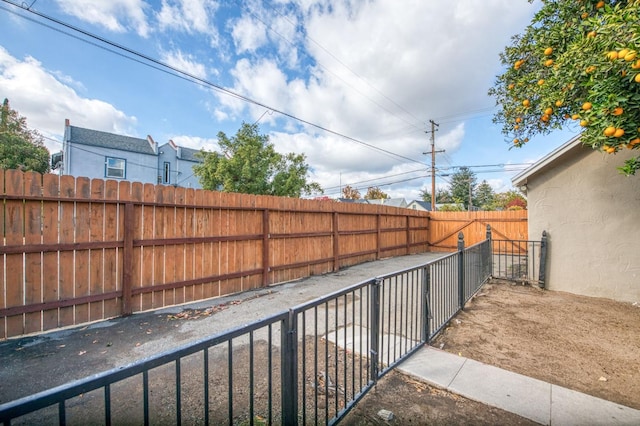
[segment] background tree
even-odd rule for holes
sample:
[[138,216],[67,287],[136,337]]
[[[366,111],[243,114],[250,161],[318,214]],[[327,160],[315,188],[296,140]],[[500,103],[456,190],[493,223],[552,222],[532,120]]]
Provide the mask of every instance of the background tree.
[[[512,43],[501,55],[502,63],[508,68],[497,79],[495,87],[488,91],[502,108],[493,120],[503,125],[503,133],[513,138],[513,146],[520,147],[536,134],[546,134],[552,129],[559,129],[574,121],[584,128],[581,137],[583,144],[610,154],[626,149],[640,149],[640,59],[637,52],[640,48],[640,2],[636,0],[542,0],[542,7],[521,35],[515,36]],[[635,156],[618,169],[626,175],[635,174],[640,167],[640,156]]]
[[323,193],[322,189],[319,184],[307,180],[309,168],[305,161],[305,155],[291,153],[283,155],[275,151],[273,144],[269,143],[269,136],[259,134],[257,124],[251,124],[243,123],[236,135],[229,139],[224,132],[218,132],[218,143],[221,149],[221,153],[201,151],[198,155],[203,161],[200,165],[194,166],[194,173],[198,177],[203,188],[229,192],[296,197],[313,193]]
[[356,200],[361,198],[361,194],[360,193],[356,188],[352,188],[351,186],[347,185],[342,189],[342,194],[343,198]]
[[495,193],[494,202],[495,209],[502,210],[527,209],[527,201],[525,197],[519,192],[514,190],[511,190],[496,194]]
[[[448,190],[443,188],[436,188],[436,202],[439,204],[453,203],[454,202],[453,198]],[[422,200],[427,202],[431,202],[431,194],[428,189],[424,189],[420,191],[420,196]]]
[[493,210],[495,193],[492,187],[488,184],[486,180],[483,180],[476,189],[476,195],[475,200],[478,206],[483,210]]
[[462,203],[467,211],[469,208],[469,203],[474,204],[474,193],[476,185],[476,177],[474,172],[467,167],[461,167],[458,171],[452,175],[451,182],[451,194],[455,202]]
[[384,193],[379,187],[369,187],[366,194],[365,193],[364,199],[369,200],[383,199],[387,199],[389,198],[388,194]]
[[15,169],[35,171],[41,173],[46,173],[50,171],[50,154],[48,150],[44,145],[42,136],[35,130],[30,130],[27,125],[26,118],[19,115],[18,112],[10,108],[8,99],[5,98],[0,111],[0,168],[7,169]]

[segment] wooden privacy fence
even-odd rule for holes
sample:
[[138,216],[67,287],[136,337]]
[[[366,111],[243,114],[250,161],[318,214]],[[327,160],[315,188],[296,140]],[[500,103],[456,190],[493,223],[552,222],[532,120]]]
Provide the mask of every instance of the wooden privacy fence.
[[514,211],[489,211],[467,212],[429,212],[429,243],[431,251],[454,251],[457,247],[458,234],[462,232],[465,237],[465,242],[468,247],[485,239],[487,225],[491,226],[493,239],[506,240],[528,240],[528,218],[526,210],[516,210]]
[[376,205],[351,204],[226,193],[129,182],[0,170],[0,189],[3,204],[0,210],[3,238],[0,248],[0,338],[4,338],[89,322],[151,309],[219,296],[322,273],[374,259],[428,251],[428,213]]

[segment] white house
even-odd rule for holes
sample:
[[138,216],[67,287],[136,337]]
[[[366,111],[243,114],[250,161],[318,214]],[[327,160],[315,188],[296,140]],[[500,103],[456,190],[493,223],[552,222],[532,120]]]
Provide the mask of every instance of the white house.
[[62,153],[52,156],[60,169],[60,174],[82,177],[137,181],[145,183],[162,184],[184,187],[201,188],[199,181],[193,172],[193,166],[201,162],[196,156],[197,150],[178,146],[172,141],[159,146],[150,135],[143,139],[120,135],[73,126],[66,119]]

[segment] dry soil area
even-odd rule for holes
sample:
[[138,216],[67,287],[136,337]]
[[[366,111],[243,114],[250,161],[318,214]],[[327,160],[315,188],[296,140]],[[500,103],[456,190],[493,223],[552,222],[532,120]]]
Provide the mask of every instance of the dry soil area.
[[[479,361],[634,408],[640,409],[640,304],[622,303],[606,299],[586,297],[497,281],[485,285],[439,336],[432,342],[433,346]],[[397,417],[391,424],[532,424],[527,420],[425,385],[400,374],[393,374],[381,380],[377,390],[369,393],[349,415],[345,423],[363,425],[389,424],[375,414],[381,409],[391,410]]]

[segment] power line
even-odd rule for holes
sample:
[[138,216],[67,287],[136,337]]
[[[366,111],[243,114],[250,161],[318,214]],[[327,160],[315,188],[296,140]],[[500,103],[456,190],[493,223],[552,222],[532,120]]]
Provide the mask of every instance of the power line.
[[[3,2],[24,10],[35,15],[77,32],[91,38],[145,60],[151,63],[151,64],[117,53],[112,50],[59,30],[16,13],[16,15],[55,30],[89,44],[103,49],[139,63],[175,76],[177,72],[180,78],[206,86],[225,94],[254,105],[267,109],[304,124],[353,142],[392,157],[422,164],[420,161],[393,152],[376,146],[346,135],[323,126],[298,117],[292,114],[267,105],[262,102],[253,99],[238,93],[205,79],[179,69],[161,61],[122,45],[42,13],[28,9],[9,0],[2,0]],[[15,14],[14,12],[3,7],[2,9]],[[162,68],[151,65],[152,63]],[[166,71],[170,70],[174,72]]]

